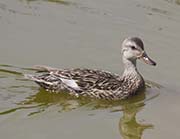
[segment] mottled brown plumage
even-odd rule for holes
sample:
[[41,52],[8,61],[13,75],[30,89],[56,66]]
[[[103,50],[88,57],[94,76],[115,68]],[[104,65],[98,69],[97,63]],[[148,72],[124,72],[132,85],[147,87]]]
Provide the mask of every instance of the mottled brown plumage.
[[106,71],[86,69],[67,69],[61,70],[44,66],[38,66],[38,70],[44,72],[39,75],[26,75],[26,77],[34,81],[42,87],[49,91],[56,92],[66,91],[70,93],[69,94],[77,96],[87,96],[100,99],[106,99],[111,100],[124,99],[129,97],[137,93],[141,89],[145,87],[143,78],[137,70],[136,65],[136,60],[141,57],[147,64],[155,65],[155,62],[150,59],[146,54],[144,50],[144,46],[142,40],[136,37],[125,39],[122,45],[122,53],[123,61],[125,69],[123,75],[121,76]]

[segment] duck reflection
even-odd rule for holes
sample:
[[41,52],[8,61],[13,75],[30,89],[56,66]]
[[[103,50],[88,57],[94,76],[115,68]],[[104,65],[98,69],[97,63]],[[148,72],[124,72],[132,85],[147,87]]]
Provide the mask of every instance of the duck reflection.
[[144,105],[145,105],[143,101],[139,103],[134,103],[126,104],[122,106],[123,110],[123,115],[120,119],[119,125],[119,129],[120,133],[123,138],[124,139],[141,139],[143,134],[144,130],[147,129],[153,128],[153,125],[149,124],[143,124],[138,122],[136,118],[137,113],[142,109],[143,109]]
[[[23,102],[24,105],[36,103],[41,104],[41,108],[42,109],[35,112],[30,113],[29,115],[37,114],[38,113],[42,112],[48,107],[51,105],[59,104],[58,105],[60,108],[59,112],[68,111],[78,108],[82,106],[86,106],[92,109],[103,109],[110,108],[112,113],[113,112],[122,112],[123,114],[119,122],[119,129],[120,133],[123,138],[124,139],[141,139],[143,134],[144,130],[147,129],[153,128],[153,125],[149,124],[144,124],[137,121],[136,117],[138,112],[142,110],[144,108],[145,104],[145,94],[143,93],[132,98],[128,100],[122,101],[114,101],[96,100],[92,100],[88,98],[75,98],[72,96],[65,94],[67,93],[58,94],[46,92],[46,91],[41,89],[36,95],[32,96],[27,100]],[[43,107],[44,110],[42,110]]]

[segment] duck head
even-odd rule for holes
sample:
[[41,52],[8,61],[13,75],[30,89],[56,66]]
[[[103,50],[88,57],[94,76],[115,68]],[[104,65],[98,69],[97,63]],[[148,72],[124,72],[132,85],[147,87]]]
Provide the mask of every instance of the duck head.
[[140,38],[136,37],[130,37],[126,39],[125,39],[122,44],[122,51],[123,59],[130,61],[133,63],[137,63],[136,62],[137,59],[141,59],[147,64],[155,66],[156,64],[157,63],[153,61],[146,53],[144,49],[144,46],[143,42]]

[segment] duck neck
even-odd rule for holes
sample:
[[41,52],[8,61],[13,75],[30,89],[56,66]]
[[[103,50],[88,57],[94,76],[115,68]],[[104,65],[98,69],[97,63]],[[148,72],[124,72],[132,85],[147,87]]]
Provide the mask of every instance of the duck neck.
[[139,75],[139,72],[137,71],[136,64],[136,60],[131,60],[124,58],[123,59],[124,67],[124,71],[123,76],[132,76],[130,75],[134,76]]

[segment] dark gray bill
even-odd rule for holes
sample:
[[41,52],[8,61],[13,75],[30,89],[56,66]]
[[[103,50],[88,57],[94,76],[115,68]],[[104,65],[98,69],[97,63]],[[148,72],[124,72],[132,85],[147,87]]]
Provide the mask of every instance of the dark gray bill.
[[148,55],[144,52],[141,57],[142,60],[147,64],[155,66],[156,65],[156,61],[155,63],[150,57],[149,59]]

